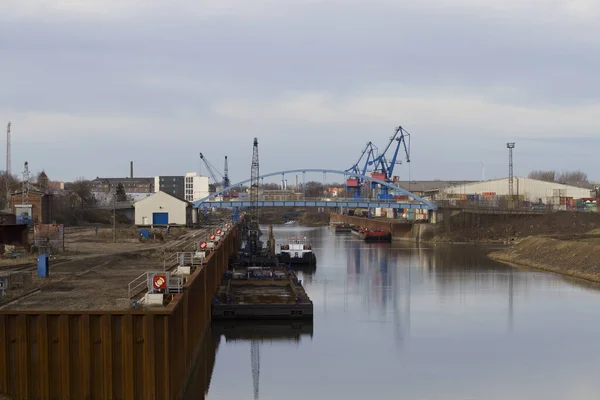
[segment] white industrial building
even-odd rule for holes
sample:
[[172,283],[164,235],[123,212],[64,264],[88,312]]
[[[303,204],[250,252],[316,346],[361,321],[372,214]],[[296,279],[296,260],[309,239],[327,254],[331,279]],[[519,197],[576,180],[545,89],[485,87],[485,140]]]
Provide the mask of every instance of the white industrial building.
[[185,178],[185,200],[192,202],[197,201],[208,196],[209,194],[209,178],[206,176],[201,176],[194,172],[190,173],[186,173]]
[[165,192],[158,192],[134,203],[135,213],[135,224],[138,226],[164,226],[168,225],[185,226],[191,226],[197,222],[197,210],[188,202],[177,198]]
[[[551,199],[559,197],[570,197],[574,199],[588,198],[592,196],[590,189],[563,184],[532,179],[515,177],[513,183],[514,195],[524,196],[524,200],[536,203],[540,202],[547,204],[553,203]],[[436,198],[440,200],[444,199],[453,198],[463,195],[486,195],[505,196],[510,194],[509,189],[509,178],[467,183],[450,186],[440,189]]]

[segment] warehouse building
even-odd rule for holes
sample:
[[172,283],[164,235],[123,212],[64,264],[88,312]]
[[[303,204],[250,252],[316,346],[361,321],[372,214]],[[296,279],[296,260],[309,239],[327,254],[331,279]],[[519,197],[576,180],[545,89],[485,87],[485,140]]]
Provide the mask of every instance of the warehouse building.
[[[586,188],[554,182],[550,182],[526,178],[515,177],[513,183],[514,193],[520,200],[533,203],[554,204],[560,204],[560,198],[582,199],[594,197],[590,188]],[[507,196],[510,194],[509,187],[509,178],[492,180],[454,185],[446,187],[440,190],[435,200],[458,199],[466,200],[478,195],[477,200],[488,199],[501,196]]]
[[138,226],[165,226],[169,225],[176,226],[183,226],[192,227],[197,221],[197,210],[193,208],[192,204],[186,201],[180,199],[168,193],[162,192],[158,192],[134,203],[135,213],[135,224]]

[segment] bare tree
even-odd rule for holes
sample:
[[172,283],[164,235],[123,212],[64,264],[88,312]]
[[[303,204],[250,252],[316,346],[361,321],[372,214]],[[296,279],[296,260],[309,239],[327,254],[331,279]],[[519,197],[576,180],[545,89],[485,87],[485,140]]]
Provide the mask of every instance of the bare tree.
[[91,182],[82,177],[81,177],[74,181],[71,185],[69,191],[76,195],[79,200],[81,208],[94,204],[95,199],[92,193],[92,189]]
[[15,176],[11,175],[7,175],[6,172],[0,172],[0,209],[8,209],[10,206],[8,199],[11,194],[20,189],[21,184]]
[[542,170],[537,170],[529,173],[528,178],[540,180],[550,182],[555,182],[557,175],[556,171],[552,171],[550,170],[546,171]]
[[561,183],[574,184],[588,183],[588,178],[587,174],[579,170],[575,171],[564,171],[559,174],[558,175],[556,180]]
[[323,184],[319,182],[313,181],[308,181],[310,182],[306,182],[306,189],[305,191],[306,197],[321,197],[325,194],[324,193],[326,190]]
[[41,172],[37,174],[37,177],[36,182],[39,187],[42,191],[46,191],[48,189],[49,183],[49,179],[47,175],[43,169]]
[[261,184],[261,189],[266,190],[281,190],[281,185],[274,183],[266,183],[262,185]]

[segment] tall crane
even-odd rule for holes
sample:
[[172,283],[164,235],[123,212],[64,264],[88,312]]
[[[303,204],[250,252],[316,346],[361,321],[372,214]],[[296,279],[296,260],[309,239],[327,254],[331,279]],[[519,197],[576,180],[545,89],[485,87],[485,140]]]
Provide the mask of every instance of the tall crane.
[[225,156],[224,165],[223,187],[226,188],[230,186],[230,182],[228,170],[228,158],[229,157]]
[[[410,163],[410,134],[400,126],[396,128],[394,135],[390,139],[387,145],[381,154],[375,158],[371,164],[373,165],[373,171],[370,176],[381,181],[389,182],[393,182],[393,173],[395,165],[402,164],[402,160],[398,158],[399,151],[403,146],[406,158],[406,162]],[[391,199],[391,196],[388,191],[387,187],[382,185],[378,197],[380,199]],[[386,156],[387,152],[391,149],[394,142],[397,142],[390,161]],[[371,187],[375,190],[379,184],[372,182]]]
[[250,212],[249,238],[248,242],[250,246],[250,250],[251,254],[257,254],[261,247],[259,241],[260,232],[259,227],[259,209],[258,205],[259,197],[259,184],[260,180],[259,167],[259,163],[258,142],[257,138],[254,138],[253,147],[253,153],[251,167],[251,174],[250,197],[251,203]]
[[209,175],[211,178],[215,186],[218,186],[223,184],[224,178],[222,174],[204,157],[203,153],[199,153],[200,158],[201,160],[205,165]]
[[349,173],[350,177],[346,182],[346,193],[351,193],[353,198],[362,198],[361,188],[364,184],[362,176],[364,176],[367,172],[368,167],[373,163],[376,158],[378,150],[376,146],[374,146],[372,142],[368,142],[365,148],[362,152],[359,158],[354,165],[345,171],[345,172]]

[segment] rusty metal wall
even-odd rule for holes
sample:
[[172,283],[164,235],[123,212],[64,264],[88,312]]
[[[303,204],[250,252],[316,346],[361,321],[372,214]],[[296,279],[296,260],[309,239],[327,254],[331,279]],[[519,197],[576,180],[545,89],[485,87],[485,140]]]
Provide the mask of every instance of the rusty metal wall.
[[206,266],[196,271],[184,286],[184,293],[176,295],[165,309],[154,312],[135,311],[125,312],[68,312],[0,311],[0,392],[18,399],[172,399],[181,397],[187,383],[189,371],[201,349],[202,340],[210,322],[210,305],[229,257],[240,245],[235,228],[210,257]]

